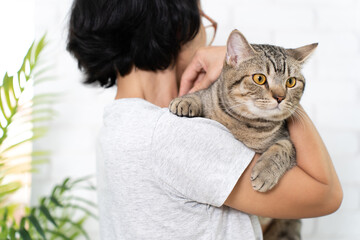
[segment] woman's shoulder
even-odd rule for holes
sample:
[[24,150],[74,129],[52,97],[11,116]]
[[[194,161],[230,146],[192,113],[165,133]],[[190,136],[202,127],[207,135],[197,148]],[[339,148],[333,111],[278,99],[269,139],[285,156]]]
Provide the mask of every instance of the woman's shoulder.
[[213,129],[230,133],[230,131],[223,125],[213,120],[199,117],[190,118],[184,117],[179,117],[173,114],[166,108],[162,108],[140,98],[124,98],[115,100],[104,108],[103,119],[105,126],[109,126],[120,127],[126,125],[127,128],[133,126],[138,129],[142,129],[141,125],[145,125],[149,128],[153,127],[160,126],[159,130],[169,127],[170,128],[177,127],[189,130],[194,128],[199,130],[204,128],[208,130]]
[[105,106],[103,115],[104,123],[111,123],[106,121],[120,120],[128,118],[132,118],[137,119],[141,116],[145,114],[150,115],[157,115],[161,109],[161,108],[143,99],[139,98],[123,98],[121,99],[117,99]]
[[100,130],[100,137],[102,141],[111,144],[116,144],[117,147],[122,146],[125,150],[142,149],[150,144],[153,131],[156,125],[157,120],[165,110],[144,100],[139,98],[125,98],[116,100],[104,107],[103,118],[103,124]]
[[217,121],[206,118],[200,117],[180,117],[173,114],[168,109],[164,109],[164,110],[158,118],[155,130],[156,133],[170,135],[172,138],[174,135],[188,137],[192,135],[213,136],[223,135],[227,137],[234,138],[230,131],[223,125]]
[[116,142],[116,144],[122,144],[128,147],[137,149],[141,148],[145,149],[145,147],[150,145],[154,138],[157,139],[161,138],[161,141],[171,141],[175,139],[183,140],[187,142],[192,142],[192,140],[215,141],[218,139],[230,141],[235,141],[234,137],[226,127],[216,121],[204,118],[197,117],[193,118],[179,117],[173,114],[166,108],[161,108],[145,100],[138,98],[129,98],[125,99],[118,99],[105,107],[103,117],[103,126],[100,133],[103,139],[106,139],[107,142]]
[[199,151],[201,147],[205,152],[209,152],[209,149],[222,151],[222,149],[236,149],[235,151],[246,149],[245,152],[249,151],[242,142],[238,141],[226,127],[217,121],[201,117],[194,117],[190,118],[186,117],[180,117],[173,114],[166,108],[161,114],[156,122],[152,138],[152,149],[156,152],[160,152],[167,148],[167,152],[179,151],[182,152],[186,151],[189,153],[192,151]]

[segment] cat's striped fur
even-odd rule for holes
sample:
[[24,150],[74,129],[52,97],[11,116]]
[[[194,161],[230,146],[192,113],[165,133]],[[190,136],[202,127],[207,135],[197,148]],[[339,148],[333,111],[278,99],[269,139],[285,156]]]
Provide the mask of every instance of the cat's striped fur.
[[[295,149],[290,139],[285,120],[293,114],[298,106],[305,87],[305,80],[301,72],[302,64],[315,48],[317,44],[308,45],[297,49],[285,49],[277,46],[249,44],[243,35],[235,29],[230,35],[227,45],[227,53],[221,76],[207,89],[203,90],[174,99],[170,104],[169,108],[171,112],[179,116],[195,117],[199,116],[209,118],[218,121],[228,128],[237,139],[256,152],[262,154],[252,170],[251,179],[253,188],[258,191],[265,192],[273,188],[286,171],[296,165]],[[266,77],[266,81],[263,85],[256,83],[254,78],[258,73]],[[285,238],[286,231],[282,231],[283,239],[301,239],[294,236],[299,234],[299,229],[296,233],[291,233],[293,237]],[[288,78],[296,78],[295,86],[287,87]],[[292,224],[295,225],[299,228],[299,224]]]

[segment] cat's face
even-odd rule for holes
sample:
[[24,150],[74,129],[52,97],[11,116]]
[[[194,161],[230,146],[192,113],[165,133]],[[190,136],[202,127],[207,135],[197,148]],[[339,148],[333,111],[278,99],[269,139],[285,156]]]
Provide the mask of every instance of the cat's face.
[[302,66],[288,57],[286,59],[278,57],[277,61],[270,59],[260,49],[263,47],[274,48],[270,46],[253,46],[259,53],[250,59],[241,63],[238,67],[230,67],[224,70],[224,76],[231,76],[224,79],[227,79],[226,84],[231,86],[228,90],[229,101],[231,101],[230,105],[235,106],[233,110],[246,117],[251,118],[262,118],[276,121],[285,119],[293,113],[297,106],[303,93],[305,85],[305,80],[300,71]]
[[234,31],[230,37],[228,43],[228,52],[223,71],[223,77],[228,104],[237,114],[251,119],[260,118],[275,121],[279,121],[287,118],[292,115],[298,105],[304,90],[305,84],[305,79],[301,73],[301,68],[304,61],[318,44],[309,45],[302,48],[289,50],[274,46],[266,45],[249,45],[246,40],[238,31]]

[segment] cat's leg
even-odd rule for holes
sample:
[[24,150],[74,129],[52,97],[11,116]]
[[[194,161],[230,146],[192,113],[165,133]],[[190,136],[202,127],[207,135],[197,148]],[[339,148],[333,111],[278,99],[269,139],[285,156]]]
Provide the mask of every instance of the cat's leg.
[[301,240],[301,220],[297,219],[272,219],[272,221],[269,226],[264,232],[263,235],[263,239],[266,240]]
[[169,106],[169,110],[174,114],[178,116],[193,117],[198,117],[203,116],[203,106],[201,98],[201,96],[198,91],[194,93],[188,94],[181,97],[176,98],[172,100]]
[[254,166],[252,170],[251,178],[253,189],[261,192],[265,192],[273,188],[286,171],[290,169],[296,165],[295,153],[295,149],[290,139],[281,139],[267,149],[259,158]]

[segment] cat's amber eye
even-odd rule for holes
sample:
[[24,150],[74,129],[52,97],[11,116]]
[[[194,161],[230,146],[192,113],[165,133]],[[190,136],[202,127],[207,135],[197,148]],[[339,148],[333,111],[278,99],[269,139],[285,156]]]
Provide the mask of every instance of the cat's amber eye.
[[287,78],[286,85],[289,89],[290,88],[294,87],[296,83],[296,78],[294,77],[292,77],[288,79]]
[[262,74],[254,74],[253,77],[253,81],[258,84],[261,85],[265,84],[266,80],[266,76]]

